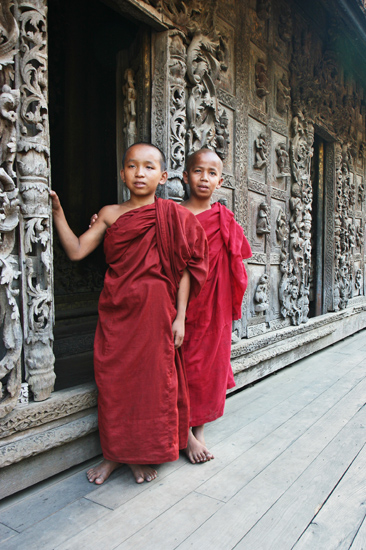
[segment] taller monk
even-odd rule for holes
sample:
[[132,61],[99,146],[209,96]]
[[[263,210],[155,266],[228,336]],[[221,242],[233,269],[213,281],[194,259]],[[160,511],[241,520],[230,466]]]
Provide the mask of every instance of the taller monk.
[[139,143],[131,146],[125,153],[121,176],[130,192],[130,199],[121,204],[109,205],[101,209],[95,223],[78,238],[72,231],[67,222],[57,194],[51,190],[54,223],[65,251],[71,260],[80,260],[89,254],[103,241],[108,268],[99,302],[99,317],[94,346],[95,377],[98,388],[98,417],[100,436],[104,461],[87,472],[89,481],[101,485],[122,462],[130,467],[137,483],[156,479],[157,473],[151,465],[177,460],[180,450],[187,446],[189,423],[188,388],[181,357],[181,346],[184,338],[186,310],[189,296],[197,296],[208,275],[208,248],[204,231],[192,213],[173,202],[154,198],[157,187],[167,181],[165,157],[159,149],[151,144]]

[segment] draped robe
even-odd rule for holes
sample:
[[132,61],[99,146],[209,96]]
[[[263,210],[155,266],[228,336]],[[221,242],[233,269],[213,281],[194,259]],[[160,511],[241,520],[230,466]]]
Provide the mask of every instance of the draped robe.
[[141,464],[157,464],[178,459],[180,448],[186,448],[189,426],[189,408],[187,383],[180,350],[175,350],[172,329],[172,324],[176,316],[177,290],[183,271],[187,266],[191,276],[191,296],[196,296],[207,278],[208,264],[207,241],[203,230],[192,213],[170,201],[158,199],[154,203],[122,214],[105,234],[104,247],[108,268],[99,302],[99,317],[94,346],[95,375],[98,388],[98,418],[101,442],[104,458],[122,463]]
[[190,426],[198,426],[214,420],[223,415],[227,389],[235,386],[230,360],[231,346],[232,321],[241,318],[241,304],[247,285],[247,274],[242,260],[251,257],[252,251],[240,225],[235,221],[233,213],[220,203],[215,203],[210,209],[196,216],[205,230],[209,245],[209,273],[207,281],[198,297],[190,301],[187,313],[186,328],[183,350],[189,388],[190,408]]

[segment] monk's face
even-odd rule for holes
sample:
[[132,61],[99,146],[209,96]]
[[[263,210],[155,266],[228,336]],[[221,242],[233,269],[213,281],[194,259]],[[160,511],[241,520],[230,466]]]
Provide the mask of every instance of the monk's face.
[[192,195],[200,199],[205,199],[210,198],[214,191],[220,187],[221,187],[223,181],[222,174],[222,161],[213,151],[205,150],[196,153],[192,156],[187,167],[187,171],[183,173],[184,182],[188,184]]
[[138,144],[133,146],[128,150],[126,155],[123,169],[121,171],[121,177],[130,191],[131,195],[142,197],[145,196],[154,195],[159,184],[164,184],[167,179],[167,171],[162,171],[161,162],[161,156],[158,150],[146,144]]

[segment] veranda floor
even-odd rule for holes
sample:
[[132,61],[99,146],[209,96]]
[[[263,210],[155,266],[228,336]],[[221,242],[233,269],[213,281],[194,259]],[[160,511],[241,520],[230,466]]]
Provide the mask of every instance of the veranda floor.
[[0,550],[40,549],[105,550],[113,549],[200,550],[287,550],[366,549],[366,330],[337,344],[313,355],[239,393],[228,398],[225,416],[207,427],[206,438],[216,459],[203,465],[191,465],[183,455],[177,462],[158,467],[158,479],[151,483],[136,484],[126,467],[116,471],[103,486],[97,487],[88,483],[84,473],[90,462],[0,502]]

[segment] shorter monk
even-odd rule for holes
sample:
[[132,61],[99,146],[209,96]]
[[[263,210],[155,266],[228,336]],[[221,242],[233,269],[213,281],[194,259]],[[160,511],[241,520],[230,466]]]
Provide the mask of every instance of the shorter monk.
[[203,229],[192,213],[173,202],[155,198],[156,189],[167,181],[165,157],[159,149],[151,144],[139,143],[130,147],[125,154],[121,176],[130,192],[130,199],[123,203],[103,207],[89,230],[78,238],[69,227],[56,192],[51,191],[53,218],[62,245],[71,260],[80,260],[88,255],[104,240],[104,249],[108,266],[98,308],[99,316],[94,345],[94,360],[95,376],[98,389],[98,423],[104,461],[87,472],[89,481],[101,485],[117,467],[124,463],[130,467],[137,483],[154,480],[158,473],[152,465],[178,460],[180,449],[187,447],[189,427],[188,389],[181,354],[188,297],[196,297],[206,279],[208,267],[207,242]]
[[208,149],[201,149],[188,157],[184,174],[184,182],[189,185],[190,197],[183,205],[194,214],[205,230],[209,245],[209,273],[207,281],[200,295],[191,301],[187,310],[186,331],[183,347],[183,351],[188,381],[190,402],[190,429],[186,453],[192,463],[200,463],[214,458],[212,454],[206,447],[204,435],[204,424],[212,421],[223,415],[227,389],[235,386],[230,360],[231,348],[232,320],[241,319],[241,305],[247,285],[247,274],[242,260],[252,256],[251,249],[240,225],[235,221],[233,213],[218,202],[211,205],[212,195],[222,184],[222,162],[216,153]]

